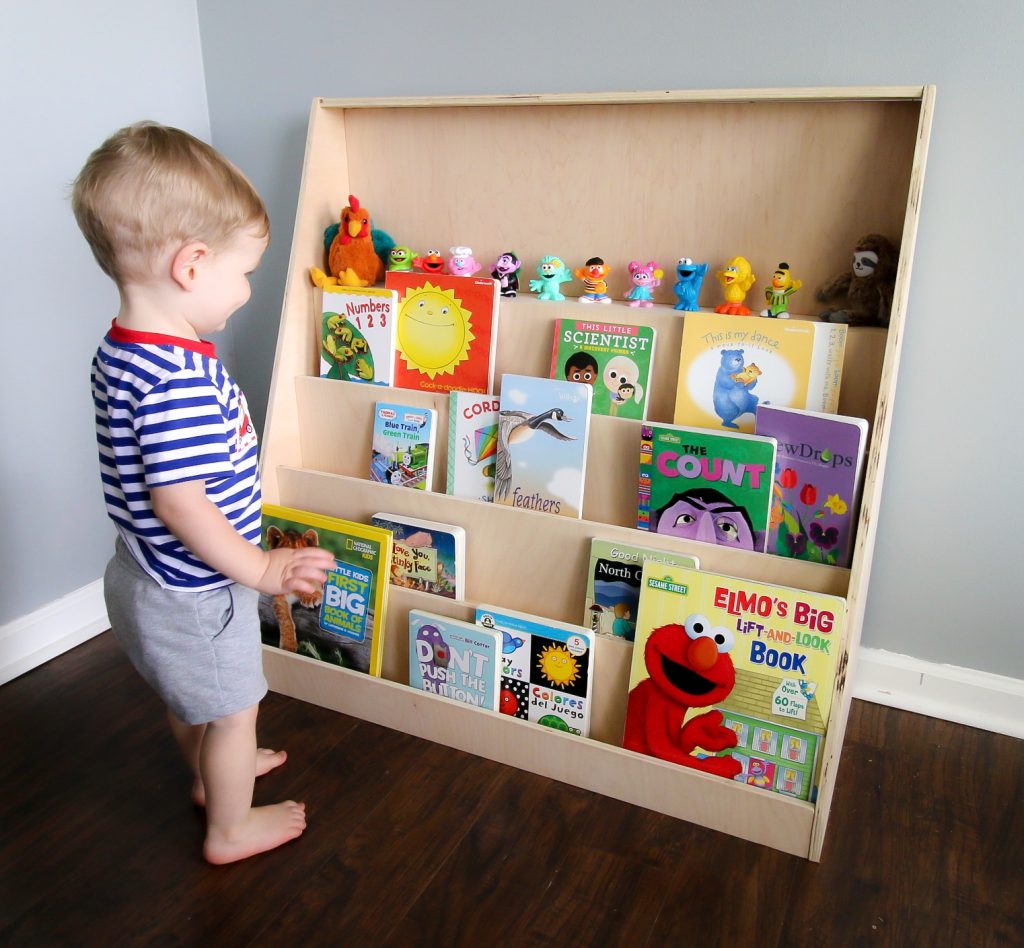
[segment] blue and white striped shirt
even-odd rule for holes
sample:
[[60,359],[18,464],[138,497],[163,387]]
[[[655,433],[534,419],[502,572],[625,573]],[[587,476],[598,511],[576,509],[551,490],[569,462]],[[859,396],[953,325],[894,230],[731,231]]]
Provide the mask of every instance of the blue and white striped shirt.
[[91,367],[101,475],[107,511],[138,564],[164,588],[199,591],[225,586],[232,581],[194,557],[154,514],[149,489],[195,479],[204,479],[207,498],[216,505],[242,537],[259,546],[261,529],[261,497],[257,455],[257,439],[242,392],[217,359],[213,344],[157,334],[128,331],[114,323],[99,347]]

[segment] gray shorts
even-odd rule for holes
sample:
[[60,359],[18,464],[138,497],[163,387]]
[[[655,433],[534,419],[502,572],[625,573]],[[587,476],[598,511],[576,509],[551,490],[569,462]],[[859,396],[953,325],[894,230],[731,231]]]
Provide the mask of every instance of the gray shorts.
[[257,607],[258,593],[236,583],[210,591],[193,592],[164,589],[139,566],[119,537],[114,554],[106,569],[104,579],[104,596],[113,633],[138,672],[152,686],[178,720],[190,725],[206,723],[258,704],[268,690],[262,669],[262,651]]

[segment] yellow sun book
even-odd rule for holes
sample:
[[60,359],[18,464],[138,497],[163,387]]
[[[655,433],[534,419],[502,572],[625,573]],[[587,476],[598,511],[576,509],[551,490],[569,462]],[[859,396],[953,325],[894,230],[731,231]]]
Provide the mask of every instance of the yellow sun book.
[[753,433],[756,407],[762,403],[829,413],[837,412],[847,329],[846,325],[800,320],[688,312],[684,321],[674,417],[675,424],[714,429],[727,429]]
[[836,672],[847,606],[843,598],[648,560],[643,568],[623,747],[799,799],[813,800],[822,747],[834,694]]
[[262,639],[267,644],[356,671],[381,676],[384,622],[386,617],[393,538],[389,530],[296,509],[263,504],[262,537],[264,549],[319,546],[335,556],[335,568],[328,570],[325,584],[313,594],[282,596],[261,595],[259,607]]

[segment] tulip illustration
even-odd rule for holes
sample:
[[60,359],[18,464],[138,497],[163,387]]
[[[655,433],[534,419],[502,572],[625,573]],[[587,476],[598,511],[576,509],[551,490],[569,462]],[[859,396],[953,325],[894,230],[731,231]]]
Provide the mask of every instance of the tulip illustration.
[[797,475],[795,470],[791,468],[786,468],[780,473],[779,483],[782,488],[787,489],[795,487],[798,481]]
[[816,502],[817,496],[817,492],[816,487],[812,484],[808,483],[803,486],[800,492],[799,499],[804,505],[811,506]]

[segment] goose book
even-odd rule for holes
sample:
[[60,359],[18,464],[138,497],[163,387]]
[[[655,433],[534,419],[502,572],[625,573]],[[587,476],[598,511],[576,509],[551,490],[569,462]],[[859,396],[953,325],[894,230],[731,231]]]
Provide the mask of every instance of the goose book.
[[592,395],[592,387],[587,384],[506,374],[502,378],[499,402],[494,502],[520,509],[539,511],[569,517],[581,517]]
[[498,708],[501,668],[501,634],[495,630],[413,608],[409,613],[410,671],[409,683],[413,688],[495,712]]
[[371,523],[376,527],[391,531],[394,540],[390,576],[390,584],[418,590],[452,599],[465,599],[465,531],[463,527],[378,511],[372,516]]
[[397,292],[390,290],[368,287],[364,288],[339,288],[322,291],[322,302],[317,315],[317,328],[320,344],[320,377],[383,385],[393,385],[397,315]]

